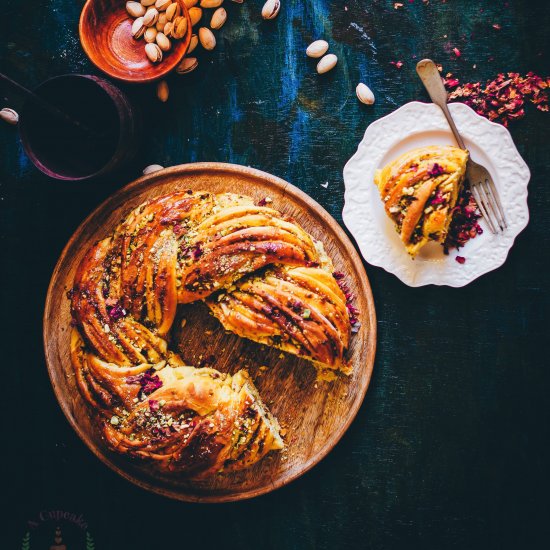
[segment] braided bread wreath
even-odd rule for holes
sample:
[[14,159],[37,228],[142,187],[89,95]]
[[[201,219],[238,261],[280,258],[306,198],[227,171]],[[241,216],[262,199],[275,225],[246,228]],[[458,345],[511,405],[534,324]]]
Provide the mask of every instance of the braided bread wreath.
[[[132,210],[110,235],[95,243],[79,261],[70,293],[72,324],[70,341],[72,366],[79,391],[88,404],[110,450],[153,466],[153,470],[191,480],[211,479],[214,474],[243,470],[284,445],[277,420],[271,415],[246,371],[241,369],[231,375],[209,367],[190,367],[170,343],[178,305],[204,302],[226,331],[311,361],[319,372],[350,374],[351,368],[346,355],[357,313],[347,300],[346,289],[321,243],[317,242],[294,221],[263,201],[255,203],[250,197],[236,194],[182,190],[153,197]],[[282,388],[292,382],[284,378]]]

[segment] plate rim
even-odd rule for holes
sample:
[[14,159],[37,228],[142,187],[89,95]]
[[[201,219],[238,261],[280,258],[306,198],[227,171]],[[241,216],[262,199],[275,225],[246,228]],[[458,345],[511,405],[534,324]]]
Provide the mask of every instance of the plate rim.
[[[426,111],[438,109],[432,102],[410,101],[368,125],[353,155],[346,163],[343,170],[343,177],[345,185],[344,202],[342,213],[342,218],[346,227],[354,237],[364,260],[370,264],[381,268],[397,277],[401,282],[412,288],[431,285],[457,288],[465,286],[482,276],[502,266],[505,262],[518,236],[529,223],[528,192],[528,186],[531,176],[529,167],[519,152],[511,134],[507,128],[476,113],[472,108],[461,102],[455,102],[449,103],[449,109],[466,112],[474,120],[501,134],[506,136],[510,150],[518,169],[522,171],[524,178],[520,184],[521,194],[524,200],[522,204],[525,220],[515,227],[509,237],[510,241],[505,251],[497,260],[459,280],[450,280],[436,273],[419,277],[409,277],[390,262],[384,262],[383,258],[370,254],[369,244],[355,236],[358,232],[354,221],[350,215],[350,198],[353,193],[357,194],[356,185],[349,185],[349,181],[356,178],[350,175],[354,166],[368,150],[367,142],[370,132],[375,131],[389,119],[398,118],[405,112],[411,109],[425,109]],[[397,142],[407,138],[402,136]],[[449,128],[449,134],[452,140],[452,134]]]
[[[283,179],[258,169],[231,163],[211,162],[198,162],[172,166],[156,172],[142,176],[118,189],[99,204],[76,228],[62,250],[53,270],[47,290],[42,321],[42,338],[47,371],[56,399],[67,421],[87,448],[104,464],[126,480],[150,492],[179,501],[202,503],[219,503],[237,501],[253,498],[286,486],[305,474],[325,458],[340,441],[355,419],[363,403],[372,379],[377,345],[377,320],[372,289],[360,255],[340,224],[318,203],[303,191]],[[330,226],[347,249],[364,293],[368,308],[362,315],[369,323],[369,338],[367,344],[367,353],[371,360],[361,367],[366,369],[366,379],[344,423],[339,424],[338,429],[317,454],[310,458],[286,478],[268,482],[264,486],[245,491],[211,495],[205,494],[199,495],[184,493],[175,489],[157,485],[153,482],[141,479],[120,467],[110,458],[106,448],[102,453],[72,415],[67,401],[62,399],[61,390],[57,385],[53,375],[55,370],[48,352],[48,336],[47,329],[48,317],[52,310],[54,287],[67,254],[83,231],[97,215],[117,201],[118,197],[131,191],[137,192],[150,186],[154,187],[156,180],[168,176],[209,170],[215,172],[228,172],[260,178],[281,189],[283,195],[292,194],[311,208]]]

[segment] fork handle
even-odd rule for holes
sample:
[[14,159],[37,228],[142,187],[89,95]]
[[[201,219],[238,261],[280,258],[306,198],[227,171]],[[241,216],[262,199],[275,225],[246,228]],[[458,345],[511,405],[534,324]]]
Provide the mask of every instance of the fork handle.
[[416,70],[426,89],[433,103],[440,107],[446,118],[458,145],[461,149],[466,150],[465,145],[457,129],[447,104],[447,93],[440,75],[435,63],[430,59],[423,59],[417,63]]

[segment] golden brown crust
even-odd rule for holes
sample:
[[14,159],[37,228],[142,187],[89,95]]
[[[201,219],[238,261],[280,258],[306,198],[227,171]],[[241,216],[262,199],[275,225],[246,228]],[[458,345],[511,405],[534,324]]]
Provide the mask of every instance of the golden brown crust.
[[413,256],[430,240],[444,243],[460,189],[463,184],[468,157],[468,152],[452,146],[429,146],[407,152],[375,173],[375,183],[379,189],[387,214],[394,222],[407,251]]

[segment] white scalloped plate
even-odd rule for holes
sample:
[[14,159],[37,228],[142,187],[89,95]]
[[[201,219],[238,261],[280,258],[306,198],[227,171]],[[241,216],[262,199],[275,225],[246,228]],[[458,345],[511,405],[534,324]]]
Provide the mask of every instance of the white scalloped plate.
[[[415,287],[429,284],[461,287],[503,264],[516,237],[527,225],[529,218],[527,202],[527,187],[530,177],[530,171],[517,150],[507,129],[480,116],[464,104],[454,103],[449,106],[458,128],[473,159],[482,164],[489,170],[498,189],[508,222],[508,228],[504,234],[493,235],[482,219],[483,234],[469,241],[459,252],[453,251],[447,256],[443,254],[443,248],[437,242],[426,245],[414,260],[409,257],[391,221],[386,215],[376,186],[373,181],[375,171],[409,150],[420,146],[454,144],[454,140],[442,111],[434,104],[411,102],[371,124],[367,129],[357,151],[344,167],[345,197],[343,220],[355,238],[365,260],[394,274],[406,284]],[[456,254],[465,257],[466,261],[463,265],[455,261]]]

